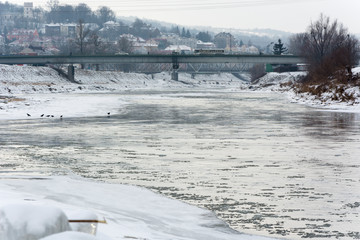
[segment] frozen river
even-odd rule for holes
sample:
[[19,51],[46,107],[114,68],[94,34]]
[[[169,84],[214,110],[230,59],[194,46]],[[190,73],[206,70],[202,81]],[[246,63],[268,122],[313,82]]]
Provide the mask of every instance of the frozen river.
[[107,117],[105,106],[103,116],[93,117],[56,118],[13,120],[2,120],[0,127],[1,167],[11,174],[49,174],[60,175],[72,173],[85,177],[113,183],[121,183],[143,186],[161,194],[212,210],[232,227],[240,232],[291,239],[309,238],[320,239],[360,239],[360,114],[323,111],[291,103],[277,94],[266,93],[206,92],[185,91],[181,92],[136,92],[117,95],[123,103],[119,105],[119,112]]

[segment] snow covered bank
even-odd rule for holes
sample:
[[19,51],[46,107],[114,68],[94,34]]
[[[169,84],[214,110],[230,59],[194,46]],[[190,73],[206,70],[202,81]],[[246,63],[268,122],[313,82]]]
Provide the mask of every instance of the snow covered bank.
[[[315,95],[308,93],[299,93],[295,86],[295,84],[305,76],[307,72],[287,72],[285,73],[269,73],[259,79],[249,86],[249,89],[256,91],[273,91],[286,93],[292,102],[298,103],[330,110],[334,111],[351,112],[360,112],[360,89],[358,86],[346,85],[338,86],[338,89],[328,88],[330,89],[319,95]],[[353,69],[353,74],[360,74],[360,67]],[[351,95],[351,100],[345,101],[341,100],[346,98]]]
[[148,90],[163,91],[185,89],[225,89],[229,90],[234,89],[246,88],[248,83],[237,78],[231,74],[226,73],[209,75],[197,75],[193,78],[190,74],[182,73],[179,74],[180,81],[175,81],[171,80],[170,73],[161,73],[150,75],[135,73],[111,72],[102,72],[90,71],[78,69],[76,72],[76,80],[82,84],[71,83],[59,75],[55,70],[45,67],[17,66],[0,65],[0,119],[16,119],[27,118],[29,113],[32,117],[48,116],[58,118],[62,115],[67,117],[100,116],[106,115],[107,112],[116,112],[122,104],[126,104],[122,100],[114,96],[105,96],[95,95],[96,93],[107,92],[119,92],[137,90]]
[[55,70],[46,67],[16,66],[0,65],[0,95],[40,93],[49,93],[82,92],[119,91],[139,89],[155,89],[159,90],[168,89],[190,89],[198,87],[215,88],[237,88],[248,84],[240,80],[231,74],[226,73],[207,75],[197,75],[193,78],[191,74],[183,73],[179,73],[179,81],[172,81],[170,73],[147,74],[135,73],[127,73],[111,71],[104,71],[100,72],[77,69],[75,75],[75,80],[82,84],[75,84],[68,81],[59,75]]
[[21,119],[38,118],[59,119],[61,115],[65,118],[74,117],[105,116],[109,113],[117,113],[126,102],[117,95],[92,94],[86,93],[82,94],[78,93],[51,94],[45,93],[42,94],[18,94],[13,99],[12,97],[8,98],[7,103],[2,103],[0,98],[0,119]]
[[[202,239],[206,240],[225,239],[229,240],[236,239],[252,240],[271,239],[264,237],[260,237],[241,234],[229,228],[210,211],[194,207],[184,203],[166,198],[145,189],[131,186],[100,183],[77,178],[61,177],[46,177],[40,176],[32,177],[10,176],[2,176],[0,180],[0,240],[33,240],[44,236],[43,240],[74,240],[145,239],[179,239],[184,240],[189,239]],[[107,224],[98,224],[98,230],[96,236],[77,232],[63,232],[76,229],[76,226],[69,224],[66,220],[83,218],[81,212],[92,212],[100,219],[106,219]]]

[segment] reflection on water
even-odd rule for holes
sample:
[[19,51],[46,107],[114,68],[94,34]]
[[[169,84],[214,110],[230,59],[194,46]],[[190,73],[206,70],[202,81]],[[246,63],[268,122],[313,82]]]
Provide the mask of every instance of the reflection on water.
[[131,104],[121,107],[119,115],[108,117],[77,118],[58,120],[41,119],[35,120],[3,121],[0,127],[0,152],[1,158],[0,175],[19,174],[66,174],[72,172],[85,177],[98,179],[102,181],[140,185],[174,198],[213,210],[233,228],[243,232],[296,239],[304,238],[347,239],[359,239],[360,177],[360,118],[358,114],[321,111],[290,103],[274,94],[205,92],[132,93],[121,96]]

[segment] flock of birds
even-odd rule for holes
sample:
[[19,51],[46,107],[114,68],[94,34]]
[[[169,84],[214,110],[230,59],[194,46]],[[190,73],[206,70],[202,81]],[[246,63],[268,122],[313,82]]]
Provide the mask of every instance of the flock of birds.
[[[50,118],[51,117],[52,118],[56,117],[53,115],[49,115],[41,114],[40,117],[46,117]],[[110,117],[110,112],[108,112],[107,115],[107,117]],[[31,114],[27,113],[27,116],[30,117],[31,117]],[[64,118],[63,117],[63,115],[60,115],[60,119]]]

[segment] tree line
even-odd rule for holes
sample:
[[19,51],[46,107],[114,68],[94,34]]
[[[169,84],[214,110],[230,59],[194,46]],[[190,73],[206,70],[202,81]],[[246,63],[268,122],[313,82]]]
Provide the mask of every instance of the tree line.
[[335,79],[340,82],[346,82],[354,80],[351,69],[355,66],[359,64],[360,56],[359,40],[353,35],[340,23],[336,20],[333,21],[328,17],[321,14],[319,19],[315,22],[311,23],[306,32],[294,35],[290,40],[290,49],[292,53],[302,56],[305,58],[308,65],[308,71],[309,73],[304,81],[315,83],[327,82]]

